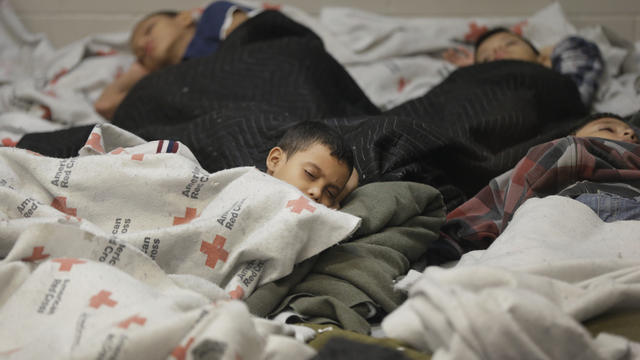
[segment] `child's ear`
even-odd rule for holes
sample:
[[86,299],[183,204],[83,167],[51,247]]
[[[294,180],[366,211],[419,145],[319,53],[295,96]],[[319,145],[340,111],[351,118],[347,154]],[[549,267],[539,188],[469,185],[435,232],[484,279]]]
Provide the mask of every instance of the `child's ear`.
[[195,21],[193,15],[193,11],[191,10],[185,10],[180,12],[179,12],[177,16],[176,15],[176,20],[182,27],[186,28],[190,26],[195,24]]
[[286,156],[284,152],[281,148],[276,146],[277,147],[272,148],[269,153],[267,157],[266,163],[267,167],[267,174],[273,175],[274,171],[282,164],[286,161]]

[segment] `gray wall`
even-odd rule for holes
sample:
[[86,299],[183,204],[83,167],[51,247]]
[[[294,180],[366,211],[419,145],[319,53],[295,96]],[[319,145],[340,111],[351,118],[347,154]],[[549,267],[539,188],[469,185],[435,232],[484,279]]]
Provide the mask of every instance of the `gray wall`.
[[[56,46],[60,46],[90,34],[96,33],[127,30],[142,15],[158,9],[185,8],[196,7],[209,2],[200,0],[13,0],[9,1],[27,27],[34,32],[45,32]],[[355,7],[388,15],[418,17],[423,16],[526,16],[553,2],[548,0],[453,0],[290,0],[286,4],[296,6],[314,14],[323,6],[342,6]],[[569,18],[578,27],[594,24],[606,25],[630,40],[640,41],[640,0],[559,0]]]

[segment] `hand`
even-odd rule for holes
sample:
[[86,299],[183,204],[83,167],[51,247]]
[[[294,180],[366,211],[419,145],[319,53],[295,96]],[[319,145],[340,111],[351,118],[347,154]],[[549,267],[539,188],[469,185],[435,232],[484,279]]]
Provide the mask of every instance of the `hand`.
[[459,67],[462,67],[472,65],[474,62],[474,54],[467,49],[463,47],[458,47],[456,48],[450,48],[445,51],[442,56],[444,60]]

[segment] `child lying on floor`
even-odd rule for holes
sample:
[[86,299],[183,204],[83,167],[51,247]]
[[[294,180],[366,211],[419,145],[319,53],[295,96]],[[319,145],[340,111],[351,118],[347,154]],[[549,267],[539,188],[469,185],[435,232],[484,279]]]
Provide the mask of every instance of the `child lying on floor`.
[[518,60],[537,63],[570,77],[576,84],[581,96],[582,102],[589,107],[598,88],[599,78],[603,71],[604,63],[599,49],[597,45],[580,37],[574,36],[567,37],[556,45],[539,50],[527,39],[505,28],[500,27],[489,30],[479,37],[475,44],[474,55],[463,48],[455,49],[450,49],[443,55],[446,60],[458,66],[463,66],[501,60]]
[[267,173],[296,187],[312,199],[328,207],[337,208],[345,197],[357,187],[358,181],[358,174],[353,165],[353,153],[340,133],[327,125],[317,122],[301,122],[288,129],[276,146],[270,150],[266,161]]
[[638,143],[638,139],[634,129],[618,115],[611,113],[596,113],[586,118],[584,124],[580,126],[570,134],[579,137],[598,137],[613,140],[634,143]]
[[209,5],[198,19],[197,24],[192,10],[178,11],[161,11],[150,14],[135,25],[129,44],[133,53],[137,59],[127,71],[106,87],[94,105],[97,112],[107,119],[111,118],[119,105],[132,87],[147,74],[192,58],[198,58],[213,54],[221,43],[232,31],[249,18],[252,9],[227,1],[216,1]]

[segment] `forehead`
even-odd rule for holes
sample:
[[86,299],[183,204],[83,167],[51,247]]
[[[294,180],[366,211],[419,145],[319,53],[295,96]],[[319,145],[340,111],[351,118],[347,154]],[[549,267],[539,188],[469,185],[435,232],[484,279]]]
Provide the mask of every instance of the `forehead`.
[[317,166],[328,175],[330,174],[337,173],[341,176],[346,172],[348,177],[350,170],[346,163],[338,160],[335,156],[331,155],[331,151],[327,146],[320,143],[314,143],[304,150],[299,151],[292,155],[291,158],[294,162],[302,164],[307,163],[311,163]]
[[507,32],[499,32],[492,35],[481,43],[478,50],[480,50],[486,47],[490,47],[492,45],[506,41],[511,40],[517,40],[521,42],[525,42],[520,37],[514,34]]
[[586,126],[594,126],[603,125],[616,126],[629,127],[629,125],[622,121],[618,119],[610,117],[604,117],[606,118],[602,118],[594,120],[588,123]]
[[139,35],[143,30],[146,25],[150,24],[155,21],[163,19],[167,19],[171,18],[167,15],[161,14],[154,14],[144,18],[135,25],[133,30],[132,33],[131,38],[133,41],[133,38]]

